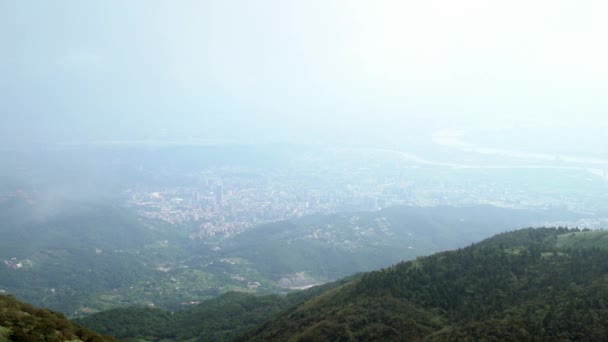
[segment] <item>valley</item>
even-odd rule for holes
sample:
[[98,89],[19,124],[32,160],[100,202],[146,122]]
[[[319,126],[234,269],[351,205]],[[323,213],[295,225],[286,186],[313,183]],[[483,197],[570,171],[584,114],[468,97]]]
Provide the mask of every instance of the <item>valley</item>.
[[143,0],[39,1],[0,1],[0,142],[0,342],[204,342],[457,341],[604,341],[608,335],[608,105],[608,50],[602,42],[608,29],[608,1],[323,1],[173,1]]
[[[494,169],[458,168],[448,165],[431,165],[387,150],[303,146],[174,146],[75,147],[68,150],[46,151],[40,159],[35,153],[19,157],[5,151],[8,163],[4,172],[14,177],[4,177],[0,199],[0,292],[77,317],[105,310],[134,305],[178,311],[231,291],[255,294],[283,294],[445,250],[460,248],[500,232],[531,226],[574,226],[600,228],[608,222],[604,204],[607,184],[601,177],[591,177],[579,169]],[[552,186],[558,179],[563,183],[558,189]]]
[[260,296],[238,293],[230,293],[171,315],[161,309],[139,308],[117,309],[77,319],[78,323],[101,332],[129,340],[168,341],[196,340],[200,341],[337,340],[430,340],[443,341],[470,337],[494,339],[524,339],[534,337],[550,339],[601,339],[607,331],[604,323],[608,316],[605,303],[607,292],[604,279],[608,276],[605,260],[608,260],[608,232],[561,228],[529,228],[499,234],[464,248],[435,254],[323,285],[281,296]]
[[[491,234],[523,226],[536,225],[558,217],[564,220],[580,219],[581,214],[479,207],[461,208],[442,207],[428,208],[393,207],[374,212],[367,212],[304,216],[300,218],[263,224],[232,237],[216,237],[204,240],[190,240],[187,230],[158,221],[141,217],[127,208],[81,204],[80,214],[58,215],[41,222],[20,222],[18,213],[34,212],[37,208],[21,201],[4,208],[2,260],[6,263],[0,270],[0,289],[37,305],[49,307],[72,316],[79,316],[118,307],[137,305],[178,310],[231,291],[260,294],[285,293],[335,280],[354,273],[368,271],[442,250],[462,247]],[[27,242],[29,249],[20,248]]]
[[[448,165],[430,165],[392,152],[372,150],[339,150],[301,147],[295,155],[290,147],[164,147],[149,153],[132,147],[109,150],[100,148],[86,158],[77,148],[73,153],[84,158],[77,165],[59,155],[52,160],[12,164],[28,176],[4,185],[0,200],[0,293],[62,313],[95,330],[121,338],[143,338],[149,340],[230,340],[259,327],[273,315],[279,315],[300,305],[310,306],[342,287],[350,289],[370,272],[447,250],[457,250],[497,234],[528,227],[559,226],[600,228],[608,223],[604,202],[606,183],[601,177],[592,177],[583,169],[507,169],[459,168]],[[414,310],[423,320],[417,330],[429,332],[446,328],[449,321],[422,307],[402,307],[402,299],[392,299],[382,304],[399,312]],[[602,231],[581,232],[575,240],[558,237],[556,248],[602,245]],[[61,169],[98,170],[92,177],[66,179]],[[340,323],[342,334],[364,334]],[[254,162],[243,158],[251,153],[265,152]],[[51,166],[48,173],[41,173],[41,164]],[[558,179],[564,182],[559,188],[552,187]],[[295,336],[309,333],[294,331]]]

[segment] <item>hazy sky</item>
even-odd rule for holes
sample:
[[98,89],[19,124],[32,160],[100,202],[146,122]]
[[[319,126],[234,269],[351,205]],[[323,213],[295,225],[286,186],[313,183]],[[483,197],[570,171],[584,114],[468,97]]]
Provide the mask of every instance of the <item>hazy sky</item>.
[[52,1],[0,0],[0,106],[2,142],[52,141],[63,142],[154,139],[253,142],[352,142],[389,143],[407,141],[407,137],[440,129],[512,125],[529,127],[552,126],[600,127],[608,129],[608,26],[606,1],[492,1],[484,0],[438,1],[324,0],[228,1],[109,1]]

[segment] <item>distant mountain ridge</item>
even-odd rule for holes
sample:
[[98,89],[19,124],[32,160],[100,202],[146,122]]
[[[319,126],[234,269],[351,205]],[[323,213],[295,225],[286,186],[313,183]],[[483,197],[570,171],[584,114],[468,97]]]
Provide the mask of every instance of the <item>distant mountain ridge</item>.
[[550,220],[579,217],[579,214],[555,210],[538,211],[501,208],[486,205],[482,206],[460,207],[439,206],[435,207],[418,207],[396,206],[373,212],[340,213],[329,215],[312,215],[292,220],[260,225],[230,239],[222,247],[222,255],[237,257],[253,262],[261,272],[278,280],[286,275],[303,272],[321,281],[329,281],[358,272],[369,271],[423,255],[465,246],[504,231],[533,226],[539,226]]
[[70,211],[50,211],[40,205],[20,202],[13,202],[0,204],[0,289],[4,290],[34,304],[49,307],[70,314],[81,305],[90,301],[91,295],[99,291],[122,287],[150,276],[150,270],[144,267],[141,259],[136,256],[136,249],[159,238],[159,234],[149,229],[133,215],[121,208],[105,205],[97,205],[82,204],[72,205]]
[[287,292],[320,284],[360,272],[369,271],[431,253],[464,246],[502,231],[529,225],[539,225],[548,220],[576,218],[581,214],[563,212],[504,209],[488,206],[462,207],[390,207],[376,212],[357,212],[309,216],[259,225],[233,237],[193,241],[188,239],[189,226],[176,226],[140,217],[130,209],[104,203],[69,203],[68,208],[54,207],[52,203],[15,200],[0,202],[0,289],[38,306],[44,306],[71,316],[79,316],[113,308],[134,305],[148,305],[173,310],[232,291],[251,292],[262,294]]

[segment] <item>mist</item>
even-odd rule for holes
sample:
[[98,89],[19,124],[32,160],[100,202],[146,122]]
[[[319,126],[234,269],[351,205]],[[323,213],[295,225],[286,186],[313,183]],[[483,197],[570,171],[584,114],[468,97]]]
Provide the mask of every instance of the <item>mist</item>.
[[0,340],[190,341],[347,340],[549,340],[606,339],[608,266],[608,47],[606,41],[608,1],[377,0],[128,0],[0,0],[0,313]]
[[[5,193],[32,192],[50,208],[69,208],[74,202],[93,201],[119,202],[126,191],[201,184],[204,174],[223,174],[222,168],[245,170],[267,177],[276,169],[290,174],[283,179],[307,179],[306,171],[327,170],[315,179],[322,183],[355,169],[362,169],[344,188],[360,182],[408,182],[426,173],[410,174],[402,168],[432,169],[439,182],[449,182],[447,194],[483,173],[490,173],[488,187],[496,186],[507,193],[498,199],[476,193],[475,200],[456,200],[456,204],[493,202],[504,206],[527,207],[531,197],[535,206],[559,205],[581,209],[587,206],[583,188],[608,180],[608,146],[605,142],[608,74],[608,49],[600,42],[608,28],[601,15],[608,6],[596,0],[574,5],[566,1],[514,2],[506,3],[470,0],[451,5],[440,1],[410,2],[392,1],[287,1],[236,1],[221,2],[202,1],[4,2],[0,6],[0,35],[5,51],[0,56],[0,116],[0,148],[4,162],[0,186]],[[542,179],[574,180],[581,192],[564,194],[558,199],[535,195],[520,177],[524,174],[540,185]],[[455,204],[439,191],[426,203]],[[526,201],[513,194],[512,186],[526,193]],[[434,181],[423,179],[421,188],[435,188]],[[369,198],[379,197],[381,187],[371,188]],[[419,203],[396,199],[385,201],[389,204]]]
[[[608,25],[600,14],[608,10],[603,2],[591,1],[575,5],[568,1],[512,2],[507,3],[468,0],[455,5],[443,2],[359,1],[235,1],[221,2],[111,1],[3,2],[0,6],[0,36],[5,49],[0,59],[0,105],[2,145],[9,148],[26,144],[73,144],[141,142],[224,144],[294,143],[408,149],[424,146],[434,148],[433,135],[448,130],[458,130],[479,147],[541,153],[606,154],[602,131],[608,127],[606,98],[608,49],[601,42]],[[531,138],[520,146],[521,131]],[[493,141],[473,141],[490,136]],[[554,139],[566,133],[570,139]]]

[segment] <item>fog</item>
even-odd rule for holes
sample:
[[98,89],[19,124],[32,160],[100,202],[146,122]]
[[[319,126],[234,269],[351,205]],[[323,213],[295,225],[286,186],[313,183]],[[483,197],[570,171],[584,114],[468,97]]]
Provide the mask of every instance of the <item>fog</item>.
[[[366,340],[442,338],[451,334],[498,332],[491,336],[537,336],[542,339],[605,335],[605,309],[607,288],[602,288],[608,236],[608,88],[607,1],[381,0],[14,0],[0,0],[0,308],[5,294],[71,317],[99,318],[109,331],[124,340],[231,340],[273,317],[287,317],[291,327],[305,327],[289,314],[312,312],[325,320],[287,339],[317,339],[315,333],[341,329],[335,336]],[[92,336],[68,335],[52,313],[24,307],[13,324],[1,310],[0,340],[41,340],[32,323],[51,339],[90,340]],[[428,334],[401,338],[400,331]],[[366,285],[378,278],[377,291]],[[587,328],[569,336],[567,329]]]
[[[535,1],[462,1],[455,3],[440,1],[288,1],[97,1],[3,1],[0,5],[0,39],[4,48],[0,58],[0,105],[2,145],[11,147],[33,144],[53,145],[127,142],[220,143],[291,143],[384,147],[406,150],[419,145],[435,146],[439,135],[455,131],[476,147],[533,153],[605,155],[604,130],[608,128],[606,91],[608,83],[608,48],[602,42],[608,25],[602,16],[608,8],[604,1]],[[566,134],[568,139],[554,138]]]
[[[593,200],[582,197],[589,185],[577,181],[606,182],[608,146],[605,142],[608,74],[608,48],[601,42],[608,25],[602,17],[608,6],[599,0],[575,4],[567,1],[509,2],[467,0],[452,4],[441,1],[287,1],[114,1],[86,2],[79,1],[5,2],[0,3],[0,38],[4,47],[0,59],[0,146],[4,167],[0,173],[0,188],[9,192],[19,188],[37,192],[39,201],[46,197],[55,206],[88,198],[114,197],[135,186],[184,186],[201,180],[191,175],[225,166],[290,170],[297,164],[302,170],[332,169],[323,179],[378,162],[385,166],[364,171],[352,183],[381,178],[402,167],[439,168],[450,172],[436,175],[443,182],[459,168],[470,172],[449,185],[458,188],[484,170],[494,170],[487,187],[493,186],[504,169],[510,182],[497,186],[508,190],[514,185],[534,196],[521,175],[532,170],[546,170],[529,177],[541,183],[541,179],[571,180],[578,191],[556,201],[546,198],[533,205],[567,205],[584,209]],[[509,206],[529,206],[518,202],[510,196]],[[430,196],[435,202],[451,189]],[[306,177],[307,173],[294,173],[291,178]]]

